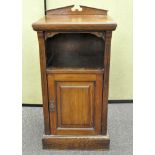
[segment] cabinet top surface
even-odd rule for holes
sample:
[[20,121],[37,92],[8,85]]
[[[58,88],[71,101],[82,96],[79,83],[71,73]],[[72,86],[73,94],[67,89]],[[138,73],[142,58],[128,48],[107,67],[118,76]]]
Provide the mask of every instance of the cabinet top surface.
[[81,7],[83,8],[83,12],[84,14],[77,12],[71,12],[70,10],[71,6],[68,7],[52,10],[47,11],[47,15],[42,18],[38,21],[36,22],[32,25],[34,30],[38,31],[42,31],[59,30],[57,31],[66,30],[89,30],[87,31],[92,30],[115,30],[117,25],[107,14],[107,11],[105,10],[100,10],[92,8],[86,7]]
[[109,16],[101,15],[82,15],[84,16],[78,15],[46,15],[38,21],[33,24],[33,29],[37,31],[52,30],[115,30],[115,29],[117,25]]

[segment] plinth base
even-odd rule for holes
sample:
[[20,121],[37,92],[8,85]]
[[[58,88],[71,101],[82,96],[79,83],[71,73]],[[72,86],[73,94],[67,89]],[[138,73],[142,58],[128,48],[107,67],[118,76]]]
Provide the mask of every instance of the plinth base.
[[62,150],[108,150],[109,148],[110,142],[109,135],[103,136],[104,135],[90,136],[72,136],[48,135],[44,135],[42,141],[43,145],[43,149],[47,149]]

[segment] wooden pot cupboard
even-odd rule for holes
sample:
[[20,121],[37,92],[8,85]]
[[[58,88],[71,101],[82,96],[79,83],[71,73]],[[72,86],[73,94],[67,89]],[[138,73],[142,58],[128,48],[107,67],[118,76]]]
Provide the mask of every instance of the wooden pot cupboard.
[[68,6],[62,8],[47,10],[44,17],[32,25],[34,30],[37,31],[39,43],[42,90],[43,103],[44,121],[45,132],[42,141],[44,149],[62,149],[60,150],[68,149],[75,150],[73,149],[86,150],[105,150],[109,149],[110,139],[107,130],[107,112],[109,81],[110,51],[112,31],[116,29],[117,24],[107,15],[107,10],[103,10],[84,6],[81,6],[81,10],[72,10],[73,6]]

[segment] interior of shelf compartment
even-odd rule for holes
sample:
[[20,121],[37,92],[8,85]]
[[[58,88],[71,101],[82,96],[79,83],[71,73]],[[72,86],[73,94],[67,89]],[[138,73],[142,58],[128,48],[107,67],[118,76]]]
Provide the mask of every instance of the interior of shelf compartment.
[[51,37],[46,40],[46,51],[47,63],[47,67],[61,67],[65,68],[69,67],[74,68],[103,68],[104,44],[104,39],[93,34],[87,33],[60,33]]

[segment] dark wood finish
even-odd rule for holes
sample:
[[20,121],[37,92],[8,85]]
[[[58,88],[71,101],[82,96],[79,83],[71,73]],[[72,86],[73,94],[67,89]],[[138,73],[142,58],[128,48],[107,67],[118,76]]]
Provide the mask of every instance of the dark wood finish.
[[102,115],[102,133],[103,135],[107,134],[107,118],[108,106],[107,108],[108,104],[108,100],[109,88],[109,77],[110,61],[110,57],[111,43],[112,31],[106,31],[105,34],[105,43],[104,58],[104,75],[103,90],[103,106],[102,110],[103,108]]
[[53,37],[53,36],[61,33],[62,34],[63,33],[67,34],[68,33],[72,34],[73,33],[73,34],[78,33],[83,34],[81,33],[85,33],[86,35],[86,33],[94,35],[97,37],[103,38],[104,40],[104,32],[93,32],[89,31],[85,32],[79,31],[81,32],[75,31],[77,32],[72,33],[74,32],[68,32],[69,31],[64,32],[66,31],[62,32],[64,31],[58,32],[51,32],[47,31],[46,33],[45,31],[45,39]]
[[102,79],[103,75],[101,74],[68,74],[62,73],[64,74],[48,74],[48,82],[49,100],[54,100],[55,106],[57,110],[54,111],[50,113],[51,127],[51,133],[53,134],[64,135],[94,135],[101,134],[101,110],[100,110],[102,106]]
[[47,15],[95,15],[93,14],[100,15],[107,15],[107,10],[99,9],[94,8],[80,5],[80,6],[82,9],[82,11],[77,11],[79,10],[72,11],[72,8],[75,6],[73,5],[65,7],[55,9],[49,10],[46,11]]
[[109,16],[101,15],[82,15],[84,16],[78,15],[56,15],[50,16],[52,15],[47,15],[41,19],[37,22],[33,24],[33,29],[37,31],[75,31],[94,31],[94,30],[98,31],[111,30],[115,30],[117,25],[116,24]]
[[39,32],[39,31],[37,32],[38,36],[39,47],[40,59],[40,64],[41,76],[42,92],[43,107],[44,117],[44,122],[45,134],[50,134],[50,125],[49,118],[48,103],[48,95],[47,84],[46,69],[46,62],[45,47],[45,39],[44,39],[45,37],[44,32]]
[[33,24],[33,29],[37,31],[38,35],[40,54],[40,61],[43,99],[44,120],[45,128],[45,134],[43,138],[43,149],[78,149],[87,150],[100,149],[104,150],[109,148],[110,140],[107,131],[107,122],[109,81],[110,57],[110,52],[112,32],[117,26],[107,14],[107,10],[98,9],[82,6],[82,11],[77,10],[72,11],[72,6],[67,6],[69,7],[60,8],[47,11],[47,15],[37,22]]
[[65,150],[63,149],[68,150],[66,149],[71,150],[108,150],[109,148],[110,140],[108,135],[104,136],[103,135],[93,136],[58,136],[54,135],[54,136],[49,135],[44,135],[42,142],[43,142],[43,148],[46,149]]
[[82,73],[87,74],[91,74],[95,73],[96,74],[100,74],[104,73],[104,69],[100,69],[88,68],[87,69],[83,68],[77,68],[79,69],[75,68],[61,68],[55,67],[57,68],[52,67],[51,68],[47,68],[46,71],[48,73],[63,73],[68,74],[72,73],[75,74],[73,73],[78,74],[84,74]]

